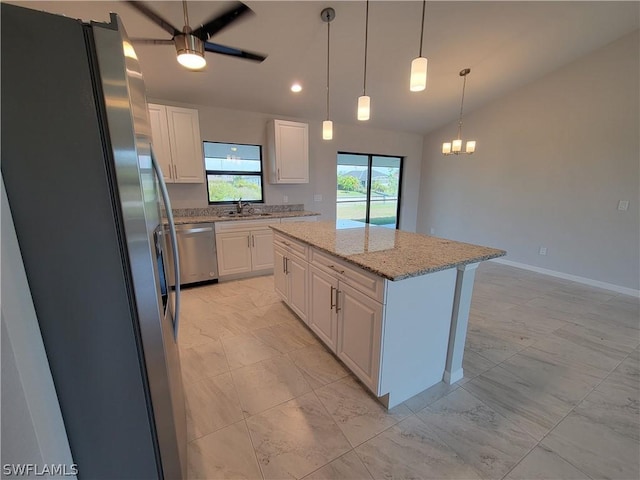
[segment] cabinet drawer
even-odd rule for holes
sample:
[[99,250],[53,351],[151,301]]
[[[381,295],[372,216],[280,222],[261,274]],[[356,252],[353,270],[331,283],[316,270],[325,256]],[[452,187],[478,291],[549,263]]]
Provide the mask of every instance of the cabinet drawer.
[[372,273],[334,257],[323,253],[314,248],[310,249],[311,264],[331,273],[341,280],[355,288],[364,294],[384,304],[384,279]]
[[215,223],[215,229],[216,233],[239,231],[246,231],[262,229],[269,229],[269,225],[281,223],[279,218],[268,218],[270,219],[250,220],[233,220],[218,222]]
[[308,252],[308,246],[290,238],[277,232],[274,232],[274,245],[278,246],[283,249],[289,253],[293,254],[306,261]]

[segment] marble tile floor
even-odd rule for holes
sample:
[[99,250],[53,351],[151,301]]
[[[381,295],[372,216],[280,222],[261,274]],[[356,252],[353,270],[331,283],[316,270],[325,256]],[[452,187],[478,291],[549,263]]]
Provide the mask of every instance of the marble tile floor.
[[522,479],[640,479],[640,316],[639,299],[486,261],[477,270],[464,363],[465,377],[454,385],[439,384],[387,412],[275,295],[271,275],[183,290],[183,311],[179,342],[187,407],[188,437],[188,474],[191,479]]

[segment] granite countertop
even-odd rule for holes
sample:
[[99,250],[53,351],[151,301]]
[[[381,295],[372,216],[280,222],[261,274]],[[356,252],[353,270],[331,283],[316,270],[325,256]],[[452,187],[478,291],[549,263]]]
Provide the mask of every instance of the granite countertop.
[[426,235],[370,225],[347,229],[336,228],[336,222],[321,221],[308,223],[288,223],[271,225],[272,229],[333,255],[385,278],[395,281],[504,256],[506,251],[477,245],[459,242]]
[[[207,223],[233,221],[246,220],[253,220],[276,219],[293,217],[312,216],[317,216],[321,213],[302,210],[300,211],[292,211],[270,212],[267,214],[245,214],[241,216],[224,214],[212,215],[177,216],[174,213],[174,222],[176,225],[200,223]],[[166,224],[168,220],[164,219],[164,223]]]

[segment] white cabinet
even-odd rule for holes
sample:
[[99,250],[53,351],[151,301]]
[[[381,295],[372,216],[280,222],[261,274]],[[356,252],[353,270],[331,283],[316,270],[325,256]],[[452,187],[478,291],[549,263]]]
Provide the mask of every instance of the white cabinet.
[[166,183],[204,183],[204,165],[202,143],[200,135],[198,110],[154,104],[148,104],[150,122],[154,152],[163,172]]
[[250,244],[250,232],[230,232],[224,233],[216,234],[216,243],[218,262],[219,276],[238,274],[252,271],[252,258]]
[[308,308],[308,264],[306,259],[307,253],[307,247],[297,242],[278,235],[275,235],[273,246],[275,259],[274,276],[274,282],[276,291],[289,306],[303,321],[307,322]]
[[268,123],[268,150],[269,172],[269,182],[273,184],[292,184],[309,182],[309,158],[308,135],[308,124],[281,120],[273,120]]
[[360,380],[374,392],[378,392],[378,386],[380,363],[382,326],[383,305],[341,281],[336,292],[336,308],[338,312],[337,331],[337,344],[336,351],[337,355],[352,371]]
[[251,260],[252,270],[259,270],[270,269],[274,267],[273,244],[273,233],[271,229],[263,229],[265,230],[250,231],[251,245]]
[[384,295],[384,281],[378,277],[311,248],[309,311],[307,322],[309,326],[323,341],[352,371],[372,391],[378,395],[382,328],[384,306],[381,302]]
[[225,276],[242,274],[253,272],[265,273],[274,268],[273,233],[268,225],[272,223],[279,223],[279,219],[269,219],[271,220],[239,221],[219,222],[215,224],[216,236],[216,241],[219,275],[223,280]]
[[332,352],[336,353],[337,337],[338,333],[337,328],[337,314],[335,310],[335,300],[338,289],[338,281],[332,276],[312,265],[309,265],[309,302],[308,325]]

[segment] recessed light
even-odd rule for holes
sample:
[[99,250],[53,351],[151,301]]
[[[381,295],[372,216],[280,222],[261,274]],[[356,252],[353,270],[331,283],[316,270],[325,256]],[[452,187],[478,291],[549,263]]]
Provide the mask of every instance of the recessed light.
[[301,91],[302,90],[302,86],[298,83],[297,82],[293,84],[292,84],[291,88],[290,88],[292,92],[297,93]]

